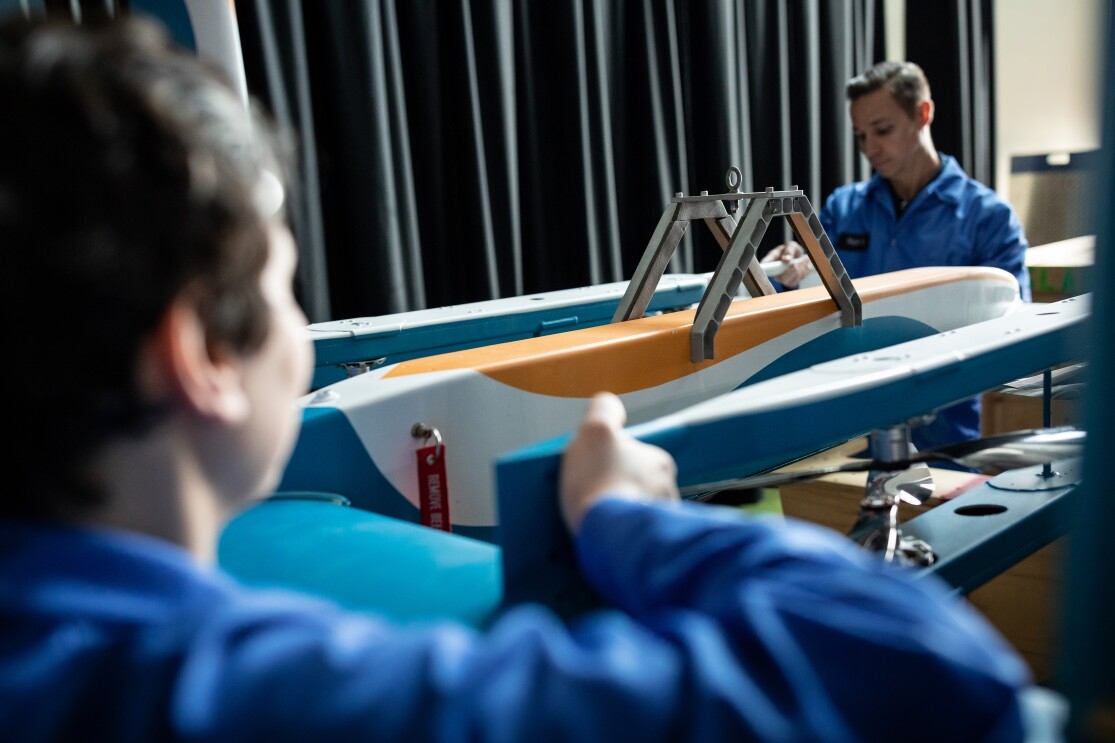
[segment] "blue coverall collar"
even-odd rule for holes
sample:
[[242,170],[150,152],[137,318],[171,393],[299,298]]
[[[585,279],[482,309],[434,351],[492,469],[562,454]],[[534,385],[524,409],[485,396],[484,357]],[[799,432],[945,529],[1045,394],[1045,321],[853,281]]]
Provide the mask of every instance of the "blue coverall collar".
[[[925,186],[913,199],[911,204],[921,201],[923,196],[932,195],[946,202],[959,203],[962,197],[965,179],[963,172],[955,158],[940,152],[941,167],[936,177]],[[875,172],[869,180],[866,191],[869,198],[880,199],[888,203],[891,199],[889,186],[884,178]]]
[[33,596],[9,596],[12,600],[30,602],[49,614],[83,614],[87,616],[120,620],[144,617],[170,615],[178,604],[209,580],[208,590],[222,582],[218,572],[199,562],[187,551],[175,545],[144,535],[110,529],[90,529],[51,524],[5,522],[0,519],[0,539],[10,548],[4,570],[10,574],[15,570],[28,578],[27,585],[66,583],[70,591],[41,591]]

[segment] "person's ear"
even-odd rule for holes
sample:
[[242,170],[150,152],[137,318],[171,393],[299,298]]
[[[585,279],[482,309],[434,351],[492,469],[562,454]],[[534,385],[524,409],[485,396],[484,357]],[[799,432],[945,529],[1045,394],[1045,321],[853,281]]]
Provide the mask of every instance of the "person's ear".
[[174,402],[204,417],[231,424],[239,423],[248,415],[250,403],[242,383],[241,366],[232,352],[225,352],[207,342],[205,328],[194,304],[185,298],[179,298],[166,311],[155,332],[152,345],[153,359],[162,388]]
[[930,99],[921,102],[919,105],[919,127],[926,127],[932,123],[934,116],[934,102]]

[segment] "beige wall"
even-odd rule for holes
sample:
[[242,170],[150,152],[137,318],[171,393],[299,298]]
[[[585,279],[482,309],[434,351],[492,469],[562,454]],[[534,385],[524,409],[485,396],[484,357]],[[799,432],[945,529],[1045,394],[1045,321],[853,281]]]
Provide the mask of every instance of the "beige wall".
[[1100,143],[1102,49],[1100,43],[1107,0],[995,0],[995,13],[997,153],[996,183],[1001,194],[1008,197],[1011,156],[1095,149]]
[[[1011,156],[1095,149],[1100,143],[1102,33],[1106,0],[995,0],[995,16],[997,140],[996,184],[1001,195],[1008,197]],[[884,0],[887,21],[886,36],[887,58],[905,58],[905,0]]]
[[886,55],[888,59],[902,60],[906,58],[905,31],[905,6],[906,0],[884,0],[885,33]]

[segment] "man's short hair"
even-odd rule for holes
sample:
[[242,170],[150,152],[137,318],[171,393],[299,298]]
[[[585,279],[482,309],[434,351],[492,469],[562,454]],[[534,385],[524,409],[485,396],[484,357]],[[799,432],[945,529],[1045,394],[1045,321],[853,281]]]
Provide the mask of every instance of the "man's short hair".
[[863,96],[881,89],[888,90],[902,109],[912,119],[917,119],[919,104],[930,99],[931,95],[929,83],[922,69],[915,63],[907,61],[884,61],[873,66],[864,72],[850,79],[845,86],[846,97],[850,101],[854,101]]

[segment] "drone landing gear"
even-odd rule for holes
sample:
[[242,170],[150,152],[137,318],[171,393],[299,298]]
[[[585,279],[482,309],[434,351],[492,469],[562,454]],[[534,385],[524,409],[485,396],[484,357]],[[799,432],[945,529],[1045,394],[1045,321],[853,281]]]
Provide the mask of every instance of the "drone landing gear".
[[[871,470],[868,477],[865,496],[861,502],[859,515],[848,536],[866,549],[880,553],[885,561],[906,565],[924,567],[936,563],[936,556],[931,546],[924,540],[903,534],[898,521],[899,503],[904,502],[920,506],[933,494],[934,486],[930,469],[922,462],[899,471]],[[900,424],[889,428],[876,430],[869,436],[871,458],[878,462],[890,462],[905,461],[917,453],[910,441],[908,424]]]

